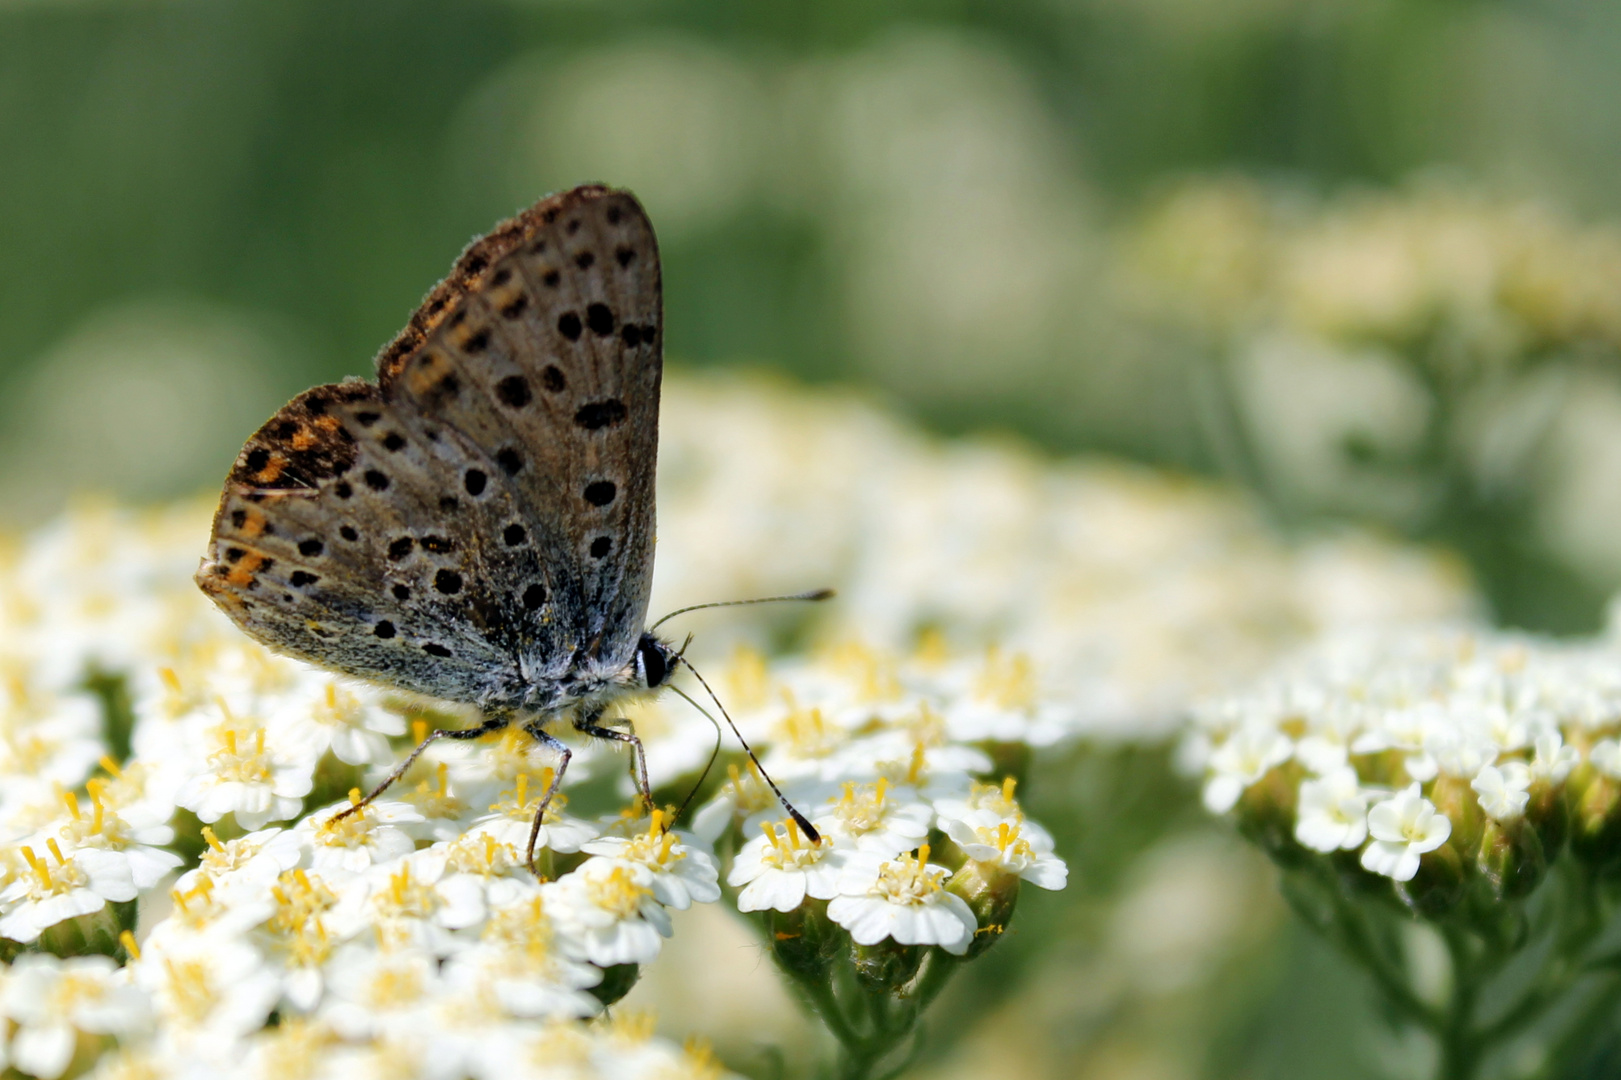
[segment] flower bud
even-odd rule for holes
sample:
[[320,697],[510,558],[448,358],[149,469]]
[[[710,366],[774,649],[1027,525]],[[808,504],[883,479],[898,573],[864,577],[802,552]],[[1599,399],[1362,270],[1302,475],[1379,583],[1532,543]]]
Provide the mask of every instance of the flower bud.
[[1547,862],[1541,839],[1537,830],[1524,816],[1504,823],[1487,818],[1478,848],[1476,865],[1489,882],[1497,899],[1519,899],[1529,894],[1542,879],[1546,870]]
[[853,944],[850,953],[858,982],[868,991],[885,992],[896,990],[908,983],[917,972],[927,949],[922,946],[900,944],[889,937],[872,945]]
[[1272,769],[1244,791],[1234,810],[1238,827],[1242,834],[1275,858],[1289,865],[1299,862],[1305,851],[1294,838],[1300,781],[1305,773],[1297,763],[1291,761]]
[[799,907],[787,912],[766,911],[766,926],[777,961],[787,972],[795,977],[821,981],[831,960],[845,939],[842,930],[826,915],[827,901],[807,898]]
[[1551,861],[1562,850],[1569,833],[1570,814],[1563,792],[1563,785],[1555,785],[1544,779],[1534,782],[1529,790],[1529,798],[1525,812],[1526,819],[1537,832],[1546,861]]
[[1570,845],[1577,856],[1592,865],[1603,865],[1613,862],[1621,853],[1621,784],[1593,768],[1586,768],[1573,775],[1567,786],[1567,800],[1571,809]]
[[589,992],[594,996],[606,1007],[612,1006],[629,993],[639,979],[640,965],[628,963],[609,966],[603,969],[603,978],[595,987],[589,988]]
[[946,882],[946,889],[963,899],[975,916],[978,928],[972,941],[962,959],[972,959],[980,955],[999,939],[1010,922],[1016,905],[1021,879],[996,863],[980,862],[970,859]]
[[1436,918],[1451,910],[1464,895],[1464,862],[1450,841],[1422,856],[1417,873],[1411,880],[1397,884],[1400,897],[1416,912],[1428,918]]
[[1429,797],[1437,810],[1448,818],[1452,827],[1448,843],[1458,851],[1474,851],[1480,846],[1483,831],[1491,820],[1482,810],[1479,796],[1468,780],[1454,776],[1442,775],[1435,779]]

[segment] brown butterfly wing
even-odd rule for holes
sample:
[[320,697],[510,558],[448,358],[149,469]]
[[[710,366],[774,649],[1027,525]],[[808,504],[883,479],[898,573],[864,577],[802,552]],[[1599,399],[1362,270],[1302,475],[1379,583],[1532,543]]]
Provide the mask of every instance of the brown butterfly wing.
[[355,382],[315,388],[288,405],[249,440],[227,482],[210,555],[197,580],[236,623],[272,647],[330,667],[452,699],[544,707],[564,679],[617,670],[629,661],[644,620],[651,575],[662,315],[658,254],[651,227],[634,197],[588,186],[549,198],[471,246],[378,361],[378,384]]

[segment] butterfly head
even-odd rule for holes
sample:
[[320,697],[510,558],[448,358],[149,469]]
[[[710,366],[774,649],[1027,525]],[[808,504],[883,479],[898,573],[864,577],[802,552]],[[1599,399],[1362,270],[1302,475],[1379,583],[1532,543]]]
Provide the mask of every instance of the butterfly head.
[[650,632],[644,632],[638,643],[634,660],[636,682],[648,689],[655,689],[667,681],[680,661],[680,655],[676,650]]

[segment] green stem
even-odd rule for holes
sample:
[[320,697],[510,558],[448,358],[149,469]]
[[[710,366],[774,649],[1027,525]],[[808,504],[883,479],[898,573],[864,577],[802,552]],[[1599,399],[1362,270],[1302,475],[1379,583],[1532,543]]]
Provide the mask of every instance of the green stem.
[[1453,977],[1453,991],[1438,1032],[1440,1047],[1440,1061],[1437,1075],[1444,1080],[1467,1080],[1474,1075],[1486,1044],[1473,1029],[1472,1019],[1479,988],[1472,946],[1466,932],[1454,926],[1445,926],[1442,933],[1452,961]]

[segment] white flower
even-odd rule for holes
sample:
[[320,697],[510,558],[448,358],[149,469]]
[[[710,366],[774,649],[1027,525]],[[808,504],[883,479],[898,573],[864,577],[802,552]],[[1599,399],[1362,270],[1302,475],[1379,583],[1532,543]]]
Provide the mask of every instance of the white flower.
[[24,943],[35,941],[44,930],[63,921],[101,910],[107,903],[133,900],[138,892],[131,877],[129,862],[116,853],[90,848],[64,854],[54,836],[47,841],[48,854],[40,855],[27,845],[19,849],[28,866],[0,894],[0,936]]
[[296,746],[300,755],[316,760],[329,749],[339,761],[353,765],[365,765],[391,761],[394,755],[388,738],[405,733],[405,717],[382,707],[377,690],[369,686],[326,677],[314,697],[301,694],[287,695],[280,708],[267,713],[267,724],[277,726],[286,733],[289,745]]
[[937,945],[956,956],[965,953],[976,931],[978,923],[965,901],[944,889],[943,883],[949,872],[946,868],[927,864],[928,846],[923,844],[916,855],[906,854],[890,861],[869,852],[852,852],[840,878],[840,895],[829,901],[828,916],[848,930],[856,943],[868,945],[890,938],[903,945]]
[[410,948],[384,950],[357,942],[340,949],[327,964],[327,995],[317,1015],[346,1038],[359,1040],[382,1035],[431,1035],[433,1026],[428,1012],[440,990],[441,980],[437,958],[425,950]]
[[358,882],[345,883],[329,922],[334,934],[341,938],[369,934],[393,949],[407,944],[444,955],[454,950],[453,932],[478,926],[487,915],[483,879],[473,874],[449,872],[444,848],[434,848],[372,866]]
[[1599,772],[1612,779],[1621,779],[1621,741],[1614,739],[1603,739],[1591,746],[1588,752],[1588,759]]
[[1505,823],[1522,815],[1529,799],[1528,789],[1532,780],[1531,770],[1521,761],[1509,761],[1500,767],[1489,765],[1482,768],[1471,783],[1471,788],[1478,794],[1480,806],[1492,819]]
[[555,924],[547,911],[541,889],[525,888],[490,910],[478,943],[453,955],[445,967],[446,983],[455,988],[479,986],[494,994],[502,1009],[514,1016],[525,1017],[594,1015],[601,1008],[595,997],[579,992],[601,982],[601,969],[568,957],[558,947]]
[[1303,781],[1300,787],[1295,837],[1304,846],[1324,853],[1342,849],[1353,849],[1361,845],[1367,834],[1367,796],[1362,793],[1356,771],[1346,765],[1329,772],[1319,779]]
[[815,844],[808,842],[792,817],[776,823],[764,822],[761,827],[764,834],[745,843],[736,854],[728,878],[729,885],[743,889],[738,896],[738,909],[745,912],[771,909],[786,912],[797,909],[807,896],[818,899],[829,899],[837,895],[844,853],[835,851],[832,840],[825,837]]
[[176,793],[177,804],[195,813],[203,823],[214,823],[230,812],[243,830],[256,831],[271,821],[293,819],[302,810],[302,799],[312,790],[315,759],[290,755],[267,746],[266,729],[260,725],[245,731],[229,720],[206,733],[213,747],[205,765],[183,782]]
[[581,958],[603,967],[629,963],[647,963],[654,959],[661,949],[661,938],[672,934],[669,914],[657,900],[652,885],[653,873],[644,866],[595,856],[547,888],[545,895],[547,908],[559,929],[559,937],[565,947]]
[[1053,841],[1046,831],[1019,817],[1008,819],[988,809],[969,812],[965,817],[943,821],[942,828],[962,849],[970,860],[991,865],[1044,889],[1054,890],[1064,888],[1067,882],[1067,865],[1053,854]]
[[302,820],[293,830],[312,851],[312,868],[323,873],[361,873],[375,864],[388,862],[415,851],[415,841],[404,826],[423,821],[422,816],[411,804],[394,800],[380,799],[339,818],[353,804],[337,804],[312,813]]
[[115,853],[127,862],[133,884],[140,892],[150,889],[184,861],[179,856],[161,847],[173,841],[173,829],[167,824],[169,808],[141,800],[122,807],[107,796],[107,785],[101,779],[91,779],[86,786],[91,805],[87,808],[82,806],[77,796],[70,792],[62,794],[70,815],[55,831],[65,845],[77,849],[96,848]]
[[855,849],[883,856],[892,855],[915,848],[928,834],[933,811],[929,805],[906,798],[891,796],[892,787],[886,778],[880,777],[870,784],[845,783],[841,797],[827,800],[832,805],[813,814],[812,822],[820,832]]
[[190,890],[198,875],[206,874],[212,878],[246,886],[269,886],[285,871],[297,866],[304,858],[306,837],[278,826],[221,842],[210,827],[204,826],[200,832],[208,847],[203,853],[198,867],[181,876],[174,887],[180,890]]
[[239,1038],[263,1026],[281,992],[278,977],[266,967],[262,955],[243,940],[222,932],[190,935],[165,935],[161,942],[150,936],[138,959],[131,964],[136,984],[147,993],[164,1038],[202,1054],[227,1054]]
[[1247,724],[1234,732],[1211,753],[1209,766],[1213,774],[1206,782],[1203,793],[1204,805],[1213,813],[1225,813],[1233,807],[1246,789],[1257,781],[1271,769],[1289,759],[1293,749],[1290,740],[1276,729]]
[[108,957],[92,956],[61,960],[49,954],[23,954],[13,963],[0,1000],[5,1016],[17,1025],[10,1046],[13,1066],[42,1080],[54,1080],[65,1071],[75,1052],[79,1032],[127,1037],[146,1031],[152,1019],[146,999]]
[[1562,734],[1556,729],[1550,729],[1538,735],[1534,741],[1534,756],[1530,766],[1532,780],[1555,785],[1562,784],[1581,759],[1581,755],[1575,747],[1564,745]]
[[[511,846],[520,852],[526,852],[538,804],[551,784],[553,770],[546,768],[537,782],[532,783],[529,773],[518,772],[510,790],[501,792],[500,797],[489,806],[489,812],[474,819],[470,831],[492,834],[497,842]],[[579,851],[585,843],[599,835],[599,829],[592,822],[566,815],[567,796],[559,790],[548,805],[535,841],[535,851],[548,850],[563,854]]]
[[676,833],[664,830],[665,811],[654,809],[647,831],[630,838],[607,836],[585,843],[580,849],[590,854],[610,857],[645,867],[651,874],[651,885],[656,899],[665,906],[684,911],[694,902],[711,902],[719,898],[718,871],[714,861],[707,853],[680,841]]
[[1364,868],[1399,881],[1410,881],[1418,871],[1421,855],[1439,847],[1451,836],[1451,821],[1421,795],[1417,782],[1389,799],[1377,803],[1368,813],[1368,827],[1373,839],[1362,854],[1361,863]]

